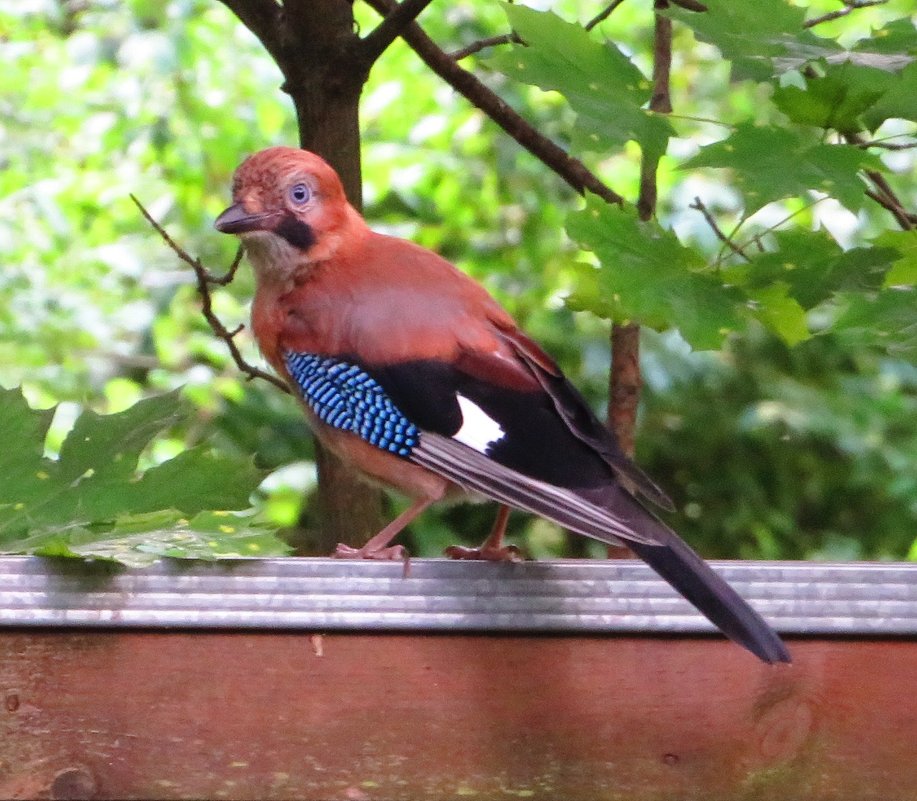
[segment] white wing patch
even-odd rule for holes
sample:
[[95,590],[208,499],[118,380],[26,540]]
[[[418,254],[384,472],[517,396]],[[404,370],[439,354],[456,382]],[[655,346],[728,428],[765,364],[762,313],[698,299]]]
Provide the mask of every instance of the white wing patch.
[[481,453],[486,454],[489,447],[504,437],[505,432],[500,425],[477,405],[473,402],[460,394],[456,394],[463,418],[463,422],[459,430],[453,435],[453,439]]

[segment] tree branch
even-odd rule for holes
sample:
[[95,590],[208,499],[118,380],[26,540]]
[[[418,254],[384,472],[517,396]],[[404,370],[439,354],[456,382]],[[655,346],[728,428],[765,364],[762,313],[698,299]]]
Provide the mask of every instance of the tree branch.
[[858,9],[885,4],[889,0],[843,0],[845,7],[836,11],[827,13],[819,17],[813,18],[804,22],[803,27],[808,29],[829,21],[844,17],[853,11]]
[[510,43],[519,44],[523,43],[522,39],[514,32],[510,33],[489,37],[475,41],[460,49],[448,54],[449,58],[456,62],[490,47]]
[[[606,185],[580,162],[538,131],[472,74],[461,67],[433,42],[416,23],[412,22],[401,31],[402,36],[428,67],[473,104],[484,112],[509,135],[580,193],[588,191],[595,193],[610,203],[623,204],[625,200]],[[395,6],[393,0],[367,0],[368,4],[381,14],[388,14]]]
[[233,338],[245,328],[241,324],[232,331],[228,330],[212,309],[211,285],[225,286],[232,281],[241,262],[244,248],[240,245],[229,269],[221,276],[215,276],[206,269],[198,258],[193,257],[173,240],[157,220],[153,218],[137,197],[131,194],[131,198],[144,217],[178,258],[190,266],[195,274],[198,292],[201,298],[202,313],[216,337],[225,342],[236,365],[249,379],[260,378],[270,382],[285,392],[291,392],[286,384],[276,376],[252,365],[245,360]]
[[[523,40],[514,31],[506,34],[489,37],[473,42],[465,47],[448,54],[454,61],[458,61],[489,47],[511,43],[524,44]],[[605,19],[625,1],[623,0],[613,0],[606,8],[584,25],[585,30],[590,31]],[[695,0],[681,0],[681,2],[691,3]]]
[[[672,20],[657,12],[667,7],[667,0],[656,0],[655,6],[654,27],[653,90],[649,105],[650,110],[659,113],[670,113],[672,109],[670,89],[670,82],[672,58]],[[637,208],[641,219],[648,220],[654,215],[657,202],[657,175],[659,155],[649,157],[644,152],[641,163],[640,187]]]
[[[632,458],[635,452],[637,416],[643,381],[640,366],[640,326],[633,323],[617,323],[612,326],[611,339],[612,362],[609,381],[608,423],[623,451]],[[672,55],[672,20],[658,12],[668,7],[667,0],[654,0],[653,89],[649,106],[653,112],[668,113],[672,111],[670,86]],[[636,205],[640,219],[649,221],[655,215],[657,202],[657,173],[660,157],[658,153],[648,154],[644,149],[641,160],[639,197]],[[608,553],[609,558],[626,558],[634,556],[628,548],[609,546]]]
[[429,5],[432,0],[403,0],[398,4],[393,6],[391,10],[386,13],[382,21],[375,29],[362,39],[359,46],[360,56],[369,64],[374,63],[384,51],[404,30]]
[[280,25],[284,11],[281,5],[275,0],[219,0],[229,8],[248,29],[252,31],[279,66],[283,63],[280,42]]
[[897,199],[889,199],[884,193],[869,189],[865,194],[891,213],[895,218],[899,225],[904,230],[910,230],[917,227],[917,215],[906,212],[901,206]]

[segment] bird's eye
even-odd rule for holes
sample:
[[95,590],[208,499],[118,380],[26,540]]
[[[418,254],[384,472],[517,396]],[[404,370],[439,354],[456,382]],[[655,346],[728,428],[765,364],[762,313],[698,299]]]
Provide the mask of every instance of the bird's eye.
[[305,183],[300,183],[293,186],[289,191],[290,198],[295,204],[300,205],[305,204],[311,197],[311,190]]

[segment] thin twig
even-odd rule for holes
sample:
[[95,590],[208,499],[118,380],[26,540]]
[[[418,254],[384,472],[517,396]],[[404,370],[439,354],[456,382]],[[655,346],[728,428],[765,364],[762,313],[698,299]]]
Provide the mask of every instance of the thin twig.
[[712,214],[699,197],[695,197],[694,202],[688,206],[700,212],[711,229],[719,240],[734,253],[749,261],[750,260],[746,253],[728,236],[721,229]]
[[361,56],[371,65],[397,37],[402,34],[405,28],[414,21],[419,14],[430,4],[431,0],[402,0],[398,5],[393,5],[385,15],[381,23],[363,39],[360,44]]
[[865,194],[891,213],[895,218],[899,225],[904,230],[910,230],[917,225],[917,215],[910,214],[901,208],[899,203],[888,199],[884,194],[872,189],[868,189]]
[[455,61],[461,60],[469,56],[477,53],[487,48],[504,44],[522,44],[523,40],[514,31],[510,33],[488,37],[475,41],[460,49],[448,54],[448,57]]
[[709,8],[703,3],[697,1],[699,0],[668,0],[671,4],[689,11],[700,13],[706,12]]
[[881,140],[871,140],[858,143],[857,146],[864,149],[873,148],[878,148],[893,151],[902,151],[917,148],[917,142],[901,143],[894,143]]
[[[489,117],[521,145],[547,166],[579,193],[589,191],[614,204],[624,204],[624,199],[605,184],[583,164],[537,130],[471,73],[463,69],[430,39],[415,21],[402,30],[401,35],[428,67]],[[368,4],[384,16],[394,8],[394,0],[367,0]]]
[[803,27],[808,29],[827,22],[847,16],[853,11],[858,9],[885,4],[889,0],[844,0],[844,8],[807,20],[803,23]]
[[[750,240],[745,243],[738,246],[743,251],[755,244],[760,252],[765,252],[766,249],[761,240],[763,236],[776,230],[789,221],[800,214],[812,208],[816,205],[828,199],[829,195],[823,195],[795,210],[790,213],[765,229],[752,235]],[[730,239],[734,237],[739,227],[751,217],[744,217],[729,236]]]
[[594,17],[584,26],[587,31],[591,30],[607,18],[617,8],[625,1],[623,0],[613,0],[610,4]]
[[195,274],[198,293],[201,299],[202,313],[216,337],[224,341],[237,367],[247,376],[248,380],[259,378],[268,381],[289,394],[289,389],[283,381],[276,376],[250,364],[242,355],[233,338],[245,328],[241,324],[232,331],[228,330],[212,309],[211,285],[224,286],[231,282],[241,262],[243,250],[240,246],[228,270],[221,276],[216,276],[206,269],[198,258],[193,257],[172,239],[159,222],[154,219],[137,197],[131,194],[131,198],[144,217],[178,258],[190,266]]
[[[876,170],[866,170],[865,174],[873,186],[873,190],[867,190],[866,195],[875,201],[892,213],[902,230],[909,230],[917,228],[917,215],[908,211],[900,200],[883,174]],[[847,133],[843,136],[849,144],[860,146],[865,142],[858,133]]]

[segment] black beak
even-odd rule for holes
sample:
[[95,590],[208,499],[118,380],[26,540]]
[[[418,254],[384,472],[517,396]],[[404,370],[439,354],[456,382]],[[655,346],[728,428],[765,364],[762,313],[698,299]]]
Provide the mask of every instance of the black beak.
[[220,232],[230,234],[237,234],[254,231],[273,230],[273,224],[279,216],[277,212],[269,212],[252,214],[246,211],[241,203],[236,203],[221,213],[214,223],[214,227]]

